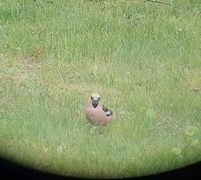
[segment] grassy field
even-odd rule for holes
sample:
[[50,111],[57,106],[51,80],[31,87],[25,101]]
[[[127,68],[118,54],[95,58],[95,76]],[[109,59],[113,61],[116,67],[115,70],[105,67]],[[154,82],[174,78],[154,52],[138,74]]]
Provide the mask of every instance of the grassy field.
[[[161,0],[164,4],[142,0],[54,0],[1,0],[0,5],[0,155],[18,163],[40,170],[58,174],[84,177],[115,178],[153,174],[181,167],[201,160],[201,30],[201,0]],[[87,122],[84,113],[87,99],[94,92],[99,92],[106,106],[114,111],[115,117],[113,121],[105,130],[97,129]]]

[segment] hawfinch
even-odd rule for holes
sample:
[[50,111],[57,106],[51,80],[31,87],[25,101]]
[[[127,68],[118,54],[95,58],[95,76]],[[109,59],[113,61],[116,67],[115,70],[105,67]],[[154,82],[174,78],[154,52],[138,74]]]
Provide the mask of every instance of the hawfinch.
[[102,104],[102,100],[101,102],[100,95],[97,93],[92,93],[91,97],[88,100],[88,107],[86,109],[85,113],[87,120],[93,124],[97,125],[101,125],[105,126],[112,121],[113,113],[112,111],[111,111],[103,105]]

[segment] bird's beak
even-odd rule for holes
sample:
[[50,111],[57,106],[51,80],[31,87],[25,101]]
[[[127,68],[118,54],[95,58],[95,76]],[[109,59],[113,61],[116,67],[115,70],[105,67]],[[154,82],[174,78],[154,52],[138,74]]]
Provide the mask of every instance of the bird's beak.
[[96,97],[96,96],[92,98],[92,103],[94,104],[98,104],[99,100],[99,97]]
[[94,97],[93,100],[95,101],[99,101],[99,98],[98,97]]

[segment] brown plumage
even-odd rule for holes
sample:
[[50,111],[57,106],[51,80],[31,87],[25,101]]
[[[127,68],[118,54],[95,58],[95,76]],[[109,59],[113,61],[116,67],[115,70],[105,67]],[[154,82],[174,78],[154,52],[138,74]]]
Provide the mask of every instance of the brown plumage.
[[92,93],[91,97],[88,100],[88,105],[86,109],[85,113],[87,120],[93,124],[98,125],[104,125],[104,126],[111,122],[113,117],[113,112],[111,111],[103,105],[102,104],[102,100],[101,102],[100,95],[97,93]]

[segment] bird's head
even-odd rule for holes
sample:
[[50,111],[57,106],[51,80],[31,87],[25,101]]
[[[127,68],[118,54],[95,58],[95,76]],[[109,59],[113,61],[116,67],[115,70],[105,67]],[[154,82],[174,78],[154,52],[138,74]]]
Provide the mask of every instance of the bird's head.
[[97,93],[92,93],[91,98],[92,104],[95,109],[98,105],[100,100],[100,95]]

